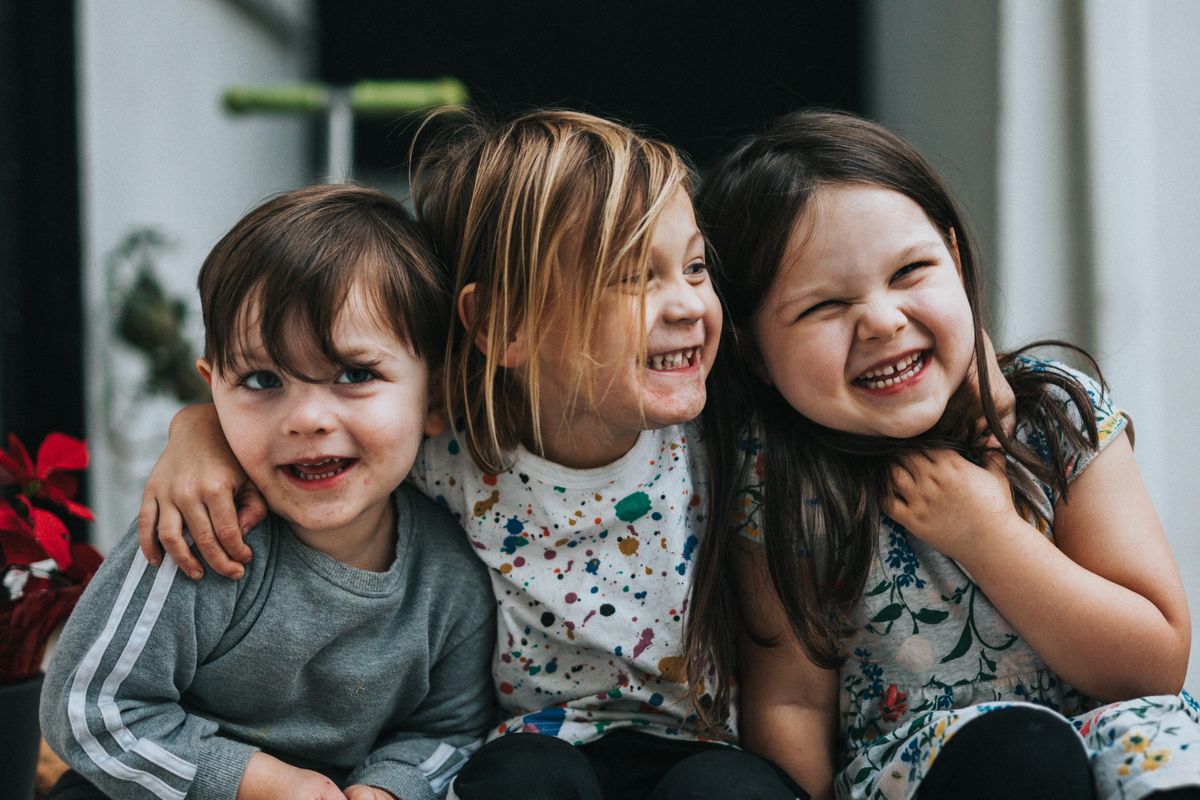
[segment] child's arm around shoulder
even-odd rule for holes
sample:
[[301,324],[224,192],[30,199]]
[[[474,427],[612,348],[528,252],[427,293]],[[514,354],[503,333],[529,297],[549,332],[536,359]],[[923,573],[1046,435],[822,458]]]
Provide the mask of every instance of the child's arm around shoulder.
[[764,548],[746,539],[734,548],[744,619],[753,620],[753,633],[761,639],[774,640],[774,646],[763,646],[743,630],[739,650],[739,729],[744,748],[774,761],[817,800],[831,799],[836,751],[838,715],[838,671],[818,667],[809,658],[803,646],[798,643],[772,585],[764,555]]
[[1099,387],[1083,377],[1093,399],[1102,439],[1099,453],[1085,455],[1066,500],[1056,502],[1052,542],[1016,513],[999,454],[983,469],[951,452],[920,453],[905,459],[896,477],[899,494],[888,513],[912,532],[965,567],[1001,613],[1054,671],[1076,688],[1104,700],[1178,692],[1185,678],[1190,643],[1190,619],[1181,579],[1162,526],[1136,464],[1129,435]]
[[266,507],[261,495],[248,479],[229,447],[212,404],[199,404],[181,409],[172,420],[167,446],[152,470],[144,491],[137,524],[141,550],[151,564],[160,564],[163,549],[190,578],[199,579],[203,574],[203,565],[190,549],[184,534],[185,527],[205,562],[219,574],[236,579],[243,574],[242,564],[249,561],[251,553],[242,540],[244,533],[265,517]]

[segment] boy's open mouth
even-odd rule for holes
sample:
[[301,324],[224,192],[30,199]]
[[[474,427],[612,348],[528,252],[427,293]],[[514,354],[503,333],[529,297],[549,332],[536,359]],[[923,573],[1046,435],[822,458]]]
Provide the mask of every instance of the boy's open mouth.
[[652,370],[664,371],[684,368],[694,365],[700,354],[700,347],[694,347],[672,352],[652,355],[647,356],[647,367]]
[[865,388],[877,390],[895,386],[911,379],[919,373],[924,368],[928,351],[922,351],[904,356],[893,363],[867,371],[853,380],[854,383]]
[[309,462],[296,462],[286,466],[293,475],[303,481],[317,481],[332,477],[344,471],[354,463],[355,459],[331,457]]

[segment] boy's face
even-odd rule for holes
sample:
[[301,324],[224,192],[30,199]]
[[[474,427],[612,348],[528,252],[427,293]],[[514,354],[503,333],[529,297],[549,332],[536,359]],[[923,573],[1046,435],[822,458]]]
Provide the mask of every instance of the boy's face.
[[212,388],[213,401],[227,441],[246,473],[263,493],[270,509],[290,522],[299,539],[326,552],[338,548],[330,533],[347,542],[369,537],[391,521],[390,493],[403,481],[414,462],[427,419],[429,373],[424,363],[393,332],[374,321],[353,292],[335,323],[332,333],[334,349],[348,361],[362,367],[347,368],[329,364],[312,345],[299,350],[296,366],[306,375],[321,376],[321,382],[306,383],[283,372],[269,359],[259,337],[256,308],[249,308],[242,337],[244,356],[240,372],[214,372],[203,358],[196,365]]

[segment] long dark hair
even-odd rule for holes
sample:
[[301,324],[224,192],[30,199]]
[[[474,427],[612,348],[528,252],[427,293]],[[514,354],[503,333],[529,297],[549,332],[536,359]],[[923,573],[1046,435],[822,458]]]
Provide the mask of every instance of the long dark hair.
[[[1012,353],[1000,356],[1016,396],[1019,420],[1041,430],[1062,430],[1066,443],[1051,435],[1049,464],[1003,431],[992,396],[983,333],[977,257],[967,223],[935,170],[904,140],[876,123],[842,112],[802,111],[785,116],[766,131],[739,142],[705,178],[697,202],[730,321],[719,354],[705,414],[706,439],[712,461],[712,519],[698,556],[688,620],[689,676],[716,674],[710,698],[693,693],[699,715],[710,724],[723,720],[728,710],[730,678],[735,674],[739,630],[754,632],[739,607],[732,548],[743,546],[734,522],[745,498],[747,457],[741,437],[754,435],[746,413],[751,408],[761,431],[763,544],[773,587],[797,637],[814,663],[830,669],[844,662],[850,614],[862,594],[872,558],[883,504],[890,489],[890,468],[901,453],[918,448],[952,448],[978,461],[983,455],[973,425],[978,410],[961,389],[933,430],[910,440],[871,438],[829,429],[806,418],[744,365],[759,358],[748,327],[779,272],[788,241],[814,194],[824,187],[854,183],[898,191],[918,204],[958,258],[972,315],[981,410],[989,428],[1009,457],[1009,477],[1019,509],[1037,514],[1044,500],[1029,474],[1066,496],[1069,453],[1097,445],[1097,434],[1086,390],[1065,371],[1020,369]],[[1054,395],[1064,390],[1086,424],[1082,434]]]

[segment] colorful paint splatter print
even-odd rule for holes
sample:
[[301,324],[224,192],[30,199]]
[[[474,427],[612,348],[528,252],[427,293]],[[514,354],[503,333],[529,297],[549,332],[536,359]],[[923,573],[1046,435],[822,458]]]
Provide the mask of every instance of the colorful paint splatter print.
[[[1099,799],[1137,800],[1153,791],[1200,783],[1200,708],[1188,694],[1144,698],[1101,706],[1061,681],[1003,619],[976,584],[952,561],[909,534],[904,528],[886,517],[881,520],[875,558],[856,617],[858,632],[850,647],[851,656],[840,673],[841,748],[844,761],[835,786],[837,797],[869,800],[911,798],[942,747],[963,725],[993,710],[1019,704],[1070,718],[1091,756]],[[1091,379],[1058,363],[1021,359],[1022,369],[1060,369],[1072,373],[1088,389],[1103,448],[1126,427],[1126,420]],[[758,508],[762,500],[761,483],[747,487],[744,536],[759,538]],[[1048,433],[1019,426],[1016,436],[1038,452],[1045,453]],[[1070,462],[1070,477],[1075,478],[1097,454],[1085,451]],[[1047,511],[1052,520],[1054,491],[1043,485]],[[748,442],[752,456],[758,444]]]
[[499,475],[480,473],[461,444],[447,435],[427,440],[413,476],[421,488],[456,515],[479,555],[489,567],[498,608],[497,656],[493,676],[507,717],[493,733],[535,732],[557,736],[574,744],[585,743],[616,727],[634,726],[655,735],[699,739],[686,696],[683,618],[686,610],[692,562],[707,513],[703,486],[696,481],[705,475],[703,456],[688,425],[643,432],[634,448],[617,462],[598,469],[572,470],[519,449],[511,468]]

